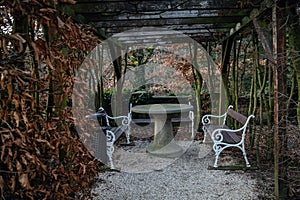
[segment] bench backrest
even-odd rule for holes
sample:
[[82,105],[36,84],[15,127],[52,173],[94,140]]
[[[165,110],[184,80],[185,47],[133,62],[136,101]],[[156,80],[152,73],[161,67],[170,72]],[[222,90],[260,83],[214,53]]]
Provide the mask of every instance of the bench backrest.
[[247,117],[237,112],[230,108],[227,110],[227,115],[236,120],[243,125],[247,122]]

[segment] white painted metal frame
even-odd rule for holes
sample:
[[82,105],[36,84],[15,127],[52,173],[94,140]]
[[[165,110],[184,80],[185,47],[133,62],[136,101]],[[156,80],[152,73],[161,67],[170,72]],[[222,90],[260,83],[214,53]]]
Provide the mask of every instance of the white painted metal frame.
[[107,155],[110,163],[110,167],[111,169],[115,169],[113,162],[113,159],[112,158],[114,150],[115,150],[114,145],[114,144],[116,140],[115,135],[112,131],[108,130],[106,130],[107,148],[106,146],[107,150]]
[[234,106],[230,105],[227,110],[223,115],[216,115],[208,114],[203,116],[202,119],[202,123],[203,127],[202,128],[204,132],[204,136],[203,143],[207,142],[206,141],[207,134],[211,135],[209,133],[208,127],[211,123],[211,119],[214,118],[219,119],[223,121],[222,125],[219,126],[224,126],[226,123],[227,113],[228,109],[232,109],[233,107]]
[[195,135],[194,130],[194,112],[193,111],[189,111],[189,119],[191,120],[190,127],[192,134],[191,138],[192,137],[193,139]]
[[[215,153],[215,157],[214,166],[215,168],[218,167],[218,161],[220,153],[225,149],[231,147],[236,147],[240,149],[242,151],[244,159],[245,159],[246,167],[251,167],[251,166],[247,158],[244,141],[245,139],[247,126],[251,118],[254,118],[254,115],[250,115],[247,119],[246,122],[241,128],[233,130],[228,128],[225,128],[224,126],[226,122],[227,115],[228,109],[232,109],[233,107],[234,106],[229,106],[227,110],[227,112],[222,115],[219,116],[215,115],[211,115],[211,114],[203,116],[202,121],[204,134],[204,138],[203,142],[205,142],[205,138],[207,134],[210,134],[213,142],[213,149]],[[233,133],[241,132],[242,130],[242,134],[241,139],[239,142],[231,144],[232,143],[227,143],[223,141],[223,136],[222,132]],[[212,118],[217,118],[222,119],[223,117],[223,124],[211,132],[209,131],[208,126],[210,125],[211,119]]]
[[[110,127],[110,125],[109,121],[112,120],[122,119],[122,126],[127,126],[125,134],[126,134],[127,144],[130,144],[130,137],[131,131],[130,127],[131,119],[131,113],[129,112],[127,116],[119,116],[113,117],[106,114],[105,116],[106,120],[106,123],[107,127]],[[107,144],[107,155],[110,163],[110,167],[111,169],[115,169],[112,158],[114,150],[115,150],[114,145],[116,138],[115,133],[110,130],[106,130]],[[100,107],[98,112],[104,111],[104,108]]]
[[[103,117],[105,116],[106,123],[106,127],[109,128],[105,130],[106,138],[106,152],[109,160],[110,166],[111,169],[115,169],[113,162],[113,155],[115,148],[114,149],[114,144],[117,138],[116,137],[115,133],[109,129],[110,125],[109,121],[112,120],[122,119],[122,126],[126,126],[126,131],[125,131],[127,142],[127,144],[130,144],[130,139],[131,131],[130,127],[131,119],[131,109],[127,116],[118,116],[114,117],[107,115],[107,114],[104,109],[105,108],[100,107],[98,110],[98,113],[103,113]],[[92,118],[89,115],[85,117],[88,118]],[[94,114],[93,117],[97,117],[97,114]]]
[[122,126],[127,126],[126,132],[124,133],[126,134],[127,144],[130,144],[130,137],[131,131],[130,127],[131,119],[131,111],[130,111],[127,116],[118,116],[114,117],[107,115],[106,116],[106,120],[107,126],[111,126],[110,125],[109,121],[112,120],[122,119]]

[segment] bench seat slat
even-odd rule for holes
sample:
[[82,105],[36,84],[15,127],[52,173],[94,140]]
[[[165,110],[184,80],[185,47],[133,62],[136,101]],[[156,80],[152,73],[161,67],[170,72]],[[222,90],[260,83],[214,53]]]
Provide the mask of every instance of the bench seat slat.
[[[170,120],[174,123],[183,122],[189,122],[193,121],[189,118],[173,118]],[[133,122],[138,124],[139,123],[153,123],[155,122],[151,119],[132,119]]]
[[232,109],[228,109],[227,113],[228,115],[229,116],[236,120],[240,123],[244,125],[247,121],[247,117],[237,112]]
[[119,140],[118,139],[122,134],[123,133],[124,133],[127,128],[127,126],[121,126],[117,127],[112,127],[111,130],[115,135],[115,140]]
[[241,141],[241,137],[239,136],[235,133],[224,131],[222,132],[223,138],[223,142],[230,144],[235,144],[240,142]]
[[173,118],[170,120],[174,123],[185,122],[189,122],[193,121],[189,118]]
[[149,118],[150,119],[144,118],[146,119],[132,119],[132,123],[133,122],[137,124],[142,123],[140,124],[145,123],[153,123],[154,121],[153,120]]
[[204,126],[208,129],[208,130],[211,134],[214,130],[218,129],[223,128],[229,129],[229,127],[225,125],[219,125],[209,124]]
[[[223,138],[223,142],[231,144],[239,143],[241,141],[241,137],[236,134],[237,133],[222,131]],[[222,128],[227,129],[229,129],[229,127],[225,125],[216,125],[208,124],[210,125],[206,125],[208,131],[211,133],[215,130],[218,129]]]

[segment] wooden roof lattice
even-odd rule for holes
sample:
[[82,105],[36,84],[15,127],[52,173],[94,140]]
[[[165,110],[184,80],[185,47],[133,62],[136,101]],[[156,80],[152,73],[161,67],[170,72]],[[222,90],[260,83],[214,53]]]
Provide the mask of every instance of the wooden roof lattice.
[[[81,22],[92,24],[104,37],[109,37],[118,33],[123,33],[124,38],[129,41],[133,41],[139,38],[131,32],[125,33],[131,29],[152,27],[157,28],[165,28],[167,32],[160,32],[154,31],[152,37],[159,38],[159,35],[163,35],[166,37],[172,38],[167,30],[173,30],[184,34],[199,42],[219,41],[229,36],[244,26],[267,9],[271,7],[272,1],[264,0],[205,0],[207,1],[199,0],[77,0],[75,5],[71,5],[74,12],[75,19]],[[152,36],[149,33],[149,38]]]

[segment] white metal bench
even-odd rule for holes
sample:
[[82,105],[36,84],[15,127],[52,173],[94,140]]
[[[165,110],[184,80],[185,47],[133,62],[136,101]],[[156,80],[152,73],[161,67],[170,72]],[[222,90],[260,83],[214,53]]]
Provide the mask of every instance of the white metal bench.
[[[105,119],[105,125],[99,127],[103,130],[101,132],[105,133],[106,139],[106,154],[107,154],[111,169],[115,169],[112,158],[114,151],[114,145],[115,143],[124,132],[127,140],[127,144],[130,144],[130,136],[131,132],[130,128],[131,118],[131,112],[130,114],[129,112],[127,116],[119,116],[113,117],[108,115],[102,107],[100,107],[97,113],[96,113],[92,115],[88,115],[85,117],[89,119],[93,118],[97,118],[100,117]],[[99,140],[96,138],[100,138],[100,136],[96,134],[95,146],[95,150],[97,154],[99,149],[98,146],[101,145]],[[112,127],[110,122],[115,121],[117,120],[121,120],[121,125],[114,127]]]
[[[214,168],[218,167],[218,161],[220,153],[225,149],[229,147],[235,147],[239,148],[242,152],[246,163],[246,168],[251,166],[247,158],[244,141],[245,141],[245,137],[248,124],[251,118],[254,118],[254,114],[247,117],[233,110],[233,106],[229,106],[226,112],[222,115],[214,115],[210,114],[202,116],[202,123],[203,127],[202,128],[204,132],[204,138],[203,142],[206,143],[206,138],[209,133],[213,142],[213,149],[215,153],[215,157]],[[242,126],[237,129],[230,129],[226,124],[226,120],[228,116],[239,122]],[[221,125],[217,125],[213,122],[221,120],[222,124]]]

